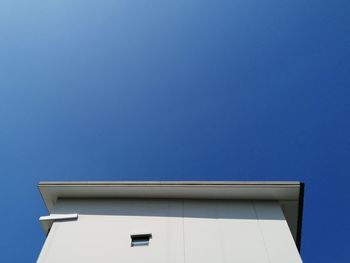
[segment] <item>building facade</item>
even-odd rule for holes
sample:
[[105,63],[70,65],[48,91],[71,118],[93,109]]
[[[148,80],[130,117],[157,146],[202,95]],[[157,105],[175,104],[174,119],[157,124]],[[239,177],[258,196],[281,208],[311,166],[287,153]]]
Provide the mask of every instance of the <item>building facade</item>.
[[98,263],[140,263],[234,263],[302,263],[299,253],[300,246],[303,193],[303,184],[299,182],[43,182],[39,184],[39,189],[49,213],[48,217],[43,215],[40,220],[47,237],[37,262],[42,263]]

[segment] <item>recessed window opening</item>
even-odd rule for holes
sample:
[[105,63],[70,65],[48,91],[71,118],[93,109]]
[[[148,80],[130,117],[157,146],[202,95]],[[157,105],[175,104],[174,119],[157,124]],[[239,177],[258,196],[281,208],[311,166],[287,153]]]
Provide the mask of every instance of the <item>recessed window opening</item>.
[[140,246],[148,246],[150,238],[152,238],[152,234],[133,234],[135,235],[131,235],[131,247]]

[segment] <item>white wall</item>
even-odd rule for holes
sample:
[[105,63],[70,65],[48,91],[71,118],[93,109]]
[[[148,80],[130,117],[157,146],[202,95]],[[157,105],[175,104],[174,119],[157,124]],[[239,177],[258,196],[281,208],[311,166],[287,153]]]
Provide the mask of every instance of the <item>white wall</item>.
[[[271,202],[252,202],[188,200],[138,200],[134,199],[122,200],[58,200],[53,213],[79,213],[79,220],[54,223],[38,259],[38,263],[77,263],[81,262],[102,263],[143,263],[227,263],[231,262],[248,263],[300,263],[301,260],[282,212],[278,204]],[[148,247],[131,247],[130,234],[152,233],[152,238]]]

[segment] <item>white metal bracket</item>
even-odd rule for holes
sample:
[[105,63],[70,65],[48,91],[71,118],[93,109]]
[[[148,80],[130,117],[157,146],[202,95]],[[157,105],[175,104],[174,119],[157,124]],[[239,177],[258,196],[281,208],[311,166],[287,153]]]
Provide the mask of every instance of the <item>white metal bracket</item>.
[[78,214],[51,214],[47,216],[41,216],[39,219],[40,222],[45,233],[48,234],[49,231],[53,223],[57,221],[78,220]]

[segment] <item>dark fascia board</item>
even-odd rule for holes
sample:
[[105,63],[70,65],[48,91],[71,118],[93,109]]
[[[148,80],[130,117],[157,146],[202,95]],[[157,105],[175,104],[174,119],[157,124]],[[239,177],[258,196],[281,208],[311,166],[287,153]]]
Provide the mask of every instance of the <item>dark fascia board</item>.
[[291,209],[287,203],[292,201],[297,204],[297,209],[292,210],[293,218],[286,218],[289,226],[294,225],[292,232],[297,246],[300,251],[301,238],[302,218],[304,187],[303,182],[291,181],[286,182],[280,181],[70,181],[54,181],[50,182],[44,181],[39,183],[38,187],[49,214],[51,212],[58,198],[134,198],[191,199],[220,199],[243,200],[262,200],[277,201],[285,205],[285,209]]
[[299,251],[300,253],[301,249],[301,244],[302,230],[303,214],[304,198],[305,184],[304,182],[300,182],[300,187],[298,203],[298,221],[296,239],[296,244]]

